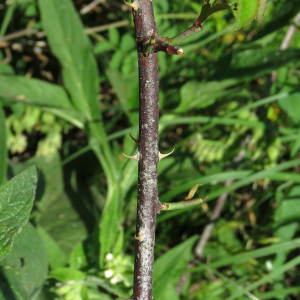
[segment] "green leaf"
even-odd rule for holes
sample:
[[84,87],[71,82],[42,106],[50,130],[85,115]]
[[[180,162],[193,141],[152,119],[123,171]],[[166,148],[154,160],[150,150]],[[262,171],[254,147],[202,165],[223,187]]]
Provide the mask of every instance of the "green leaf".
[[259,4],[259,0],[240,0],[238,1],[237,20],[236,29],[238,29],[242,27],[254,19],[256,16]]
[[1,39],[1,38],[6,32],[8,26],[11,20],[15,9],[17,5],[17,0],[15,0],[8,3],[7,1],[6,5],[8,5],[7,12],[6,10],[5,16],[1,25],[0,34],[0,41]]
[[107,253],[112,252],[113,245],[116,243],[117,239],[118,231],[121,220],[121,215],[122,199],[120,195],[120,190],[117,185],[114,189],[114,194],[107,198],[100,222],[100,244],[101,248],[99,262],[100,260],[100,266],[102,267],[104,263],[104,258]]
[[70,256],[69,263],[70,267],[74,269],[80,269],[85,267],[88,266],[88,260],[85,252],[84,241],[76,245]]
[[295,65],[299,65],[300,50],[296,48],[293,48],[285,50],[272,49],[260,48],[255,49],[239,50],[234,50],[232,56],[230,55],[224,58],[220,63],[213,76],[213,80],[219,80],[231,78],[235,78],[241,80],[245,78],[251,78],[255,76],[260,76],[265,73],[272,71],[284,66]]
[[44,243],[48,258],[49,264],[52,270],[53,269],[54,269],[65,266],[67,262],[66,259],[65,254],[60,248],[55,241],[43,228],[39,226],[37,230],[40,236]]
[[[4,298],[1,297],[1,292],[0,293],[0,299],[20,299],[24,300],[33,299],[32,295],[38,293],[47,276],[48,270],[48,266],[47,257],[43,243],[35,229],[29,222],[17,237],[11,252],[1,261],[2,277],[0,274],[0,290],[4,294]],[[5,297],[7,292],[7,296],[14,293],[15,297]],[[6,292],[2,291],[6,289]]]
[[70,281],[68,280],[80,281],[84,279],[86,277],[84,273],[78,270],[69,268],[62,268],[54,270],[49,275],[59,281]]
[[12,66],[10,64],[6,63],[4,63],[3,59],[4,59],[2,54],[0,50],[0,60],[2,63],[0,65],[0,73],[10,74],[14,74],[14,70]]
[[179,280],[180,276],[177,271],[185,267],[187,263],[191,257],[192,253],[192,248],[194,244],[198,237],[194,236],[179,245],[168,251],[163,255],[157,259],[154,265],[153,282],[153,299],[159,300],[172,299],[179,299],[175,292],[175,286]]
[[108,41],[105,41],[97,43],[95,47],[94,48],[94,53],[96,54],[100,54],[104,52],[112,51],[114,48],[112,44]]
[[190,110],[191,109],[200,108],[204,108],[214,103],[217,99],[217,98],[222,96],[229,92],[224,90],[238,82],[234,79],[229,79],[231,80],[215,81],[206,82],[190,81],[183,85],[180,90],[180,104],[175,111],[178,113],[182,113]]
[[291,151],[291,157],[294,158],[299,151],[300,149],[300,129],[299,127],[298,136],[293,147]]
[[256,17],[258,23],[259,25],[262,21],[266,11],[267,7],[267,1],[269,0],[259,0],[259,5]]
[[117,71],[107,70],[106,73],[109,80],[116,93],[124,111],[132,125],[138,124],[138,115],[137,113],[139,105],[138,103],[139,87],[137,77],[138,79],[138,72],[133,72],[132,74],[124,75]]
[[[10,164],[14,172],[16,173],[26,165],[33,164],[39,168],[40,174],[37,190],[37,200],[36,205],[38,209],[34,212],[36,224],[41,227],[55,242],[59,248],[64,254],[66,259],[72,251],[76,244],[83,240],[87,235],[87,230],[84,222],[80,217],[80,215],[74,206],[81,205],[81,211],[85,210],[84,209],[81,197],[77,196],[69,190],[66,190],[72,195],[72,199],[69,198],[67,193],[64,190],[64,179],[59,154],[57,153],[50,160],[44,157],[34,157],[21,164]],[[62,263],[61,258],[54,264],[56,265]],[[53,265],[53,261],[49,255],[50,264]]]
[[275,212],[275,220],[279,228],[275,231],[274,235],[279,237],[283,240],[287,240],[292,239],[299,226],[298,222],[300,215],[300,186],[294,186],[288,194],[289,198],[282,201],[278,207]]
[[108,34],[110,43],[111,43],[115,46],[119,46],[119,43],[120,37],[118,29],[117,29],[113,27],[111,27],[110,29],[109,27]]
[[230,6],[225,4],[218,4],[212,5],[209,3],[205,4],[202,7],[200,15],[196,22],[197,22],[200,24],[206,20],[210,15],[216,12],[227,9],[230,9]]
[[7,164],[7,159],[6,140],[6,132],[5,119],[5,115],[1,105],[1,102],[0,105],[0,185],[6,182]]
[[280,108],[286,112],[291,119],[295,122],[299,122],[300,120],[300,109],[299,102],[300,92],[296,92],[287,96],[287,97],[283,99],[278,101],[278,104]]
[[0,213],[1,217],[0,224],[0,259],[1,259],[10,252],[12,246],[15,238],[21,231],[28,221],[35,197],[38,173],[36,167],[32,166],[21,174],[16,176],[8,182],[0,187]]
[[98,92],[98,84],[97,80],[98,76],[97,65],[94,57],[92,53],[90,42],[84,31],[82,23],[71,0],[39,0],[39,6],[41,13],[42,25],[47,34],[47,38],[52,51],[62,64],[63,68],[63,77],[65,86],[70,94],[75,107],[84,115],[88,121],[97,119],[99,122],[100,113],[97,96]]
[[0,96],[4,98],[9,103],[14,103],[16,102],[26,104],[35,105],[44,110],[52,113],[72,123],[79,128],[83,128],[83,116],[75,110],[66,93],[62,87],[36,79],[29,79],[22,76],[6,75],[0,75]]

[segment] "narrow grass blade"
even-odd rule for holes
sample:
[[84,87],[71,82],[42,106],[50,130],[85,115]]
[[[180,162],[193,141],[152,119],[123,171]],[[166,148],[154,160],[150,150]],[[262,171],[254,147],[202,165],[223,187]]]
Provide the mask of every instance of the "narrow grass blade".
[[253,283],[249,285],[242,290],[240,290],[236,291],[233,295],[226,299],[227,300],[231,300],[235,299],[239,297],[243,294],[254,289],[271,280],[276,278],[295,266],[299,264],[300,264],[300,255],[295,258],[291,260],[287,263],[278,268],[271,272],[267,275]]
[[208,265],[201,265],[192,269],[183,271],[186,272],[190,272],[192,273],[202,271],[208,267],[212,269],[216,269],[225,266],[229,265],[242,263],[250,259],[258,258],[283,252],[292,250],[300,247],[300,238],[285,242],[279,243],[269,246],[239,254],[223,258],[219,260]]

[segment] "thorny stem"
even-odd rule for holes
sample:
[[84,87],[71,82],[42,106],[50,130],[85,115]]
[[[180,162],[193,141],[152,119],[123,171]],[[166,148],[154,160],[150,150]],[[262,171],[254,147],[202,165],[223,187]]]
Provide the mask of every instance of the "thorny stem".
[[151,0],[138,0],[138,10],[133,11],[136,34],[138,45],[139,79],[139,150],[138,173],[138,195],[137,216],[136,235],[135,256],[133,300],[152,300],[152,291],[154,256],[156,209],[158,199],[157,182],[157,166],[159,158],[158,143],[159,97],[158,60],[157,53],[151,53],[145,55],[139,41],[157,34],[152,5]]
[[[159,37],[155,22],[152,4],[152,0],[134,0],[131,4],[124,2],[132,7],[136,33],[139,69],[139,138],[138,143],[139,147],[138,154],[134,157],[129,157],[138,160],[138,194],[135,254],[134,281],[133,296],[129,299],[136,300],[152,300],[152,290],[154,258],[155,230],[156,214],[162,209],[177,209],[194,205],[203,201],[203,199],[196,199],[182,203],[170,204],[162,204],[158,201],[157,178],[157,165],[160,159],[168,155],[161,155],[158,149],[159,96],[158,61],[157,51],[164,51],[170,54],[183,54],[182,48],[168,44],[164,38]],[[200,23],[197,27],[201,27]]]

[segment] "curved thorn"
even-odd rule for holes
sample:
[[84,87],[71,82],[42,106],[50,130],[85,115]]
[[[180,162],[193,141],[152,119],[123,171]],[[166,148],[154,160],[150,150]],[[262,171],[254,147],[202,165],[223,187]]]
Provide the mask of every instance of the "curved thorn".
[[137,143],[138,144],[139,144],[139,140],[134,138],[130,133],[129,134],[133,141]]
[[139,152],[138,152],[133,156],[127,156],[127,155],[123,153],[124,156],[128,158],[133,159],[137,161],[139,161]]
[[172,151],[166,154],[161,154],[159,151],[159,161],[164,158],[168,156],[174,152],[175,148],[172,150]]
[[136,0],[134,0],[131,4],[126,2],[125,0],[124,1],[124,3],[127,5],[131,6],[135,11],[138,10],[138,4]]

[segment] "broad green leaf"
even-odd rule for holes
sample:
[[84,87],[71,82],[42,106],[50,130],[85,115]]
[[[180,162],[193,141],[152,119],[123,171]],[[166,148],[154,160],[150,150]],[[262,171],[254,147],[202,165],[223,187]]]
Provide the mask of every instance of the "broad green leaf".
[[200,108],[204,108],[214,103],[218,98],[227,94],[232,91],[224,91],[238,82],[234,79],[229,80],[217,81],[202,82],[194,81],[190,81],[183,85],[180,90],[180,105],[177,107],[176,112],[181,113],[188,111],[192,109]]
[[220,80],[224,79],[228,80],[228,78],[234,78],[242,80],[246,78],[251,78],[255,76],[260,76],[265,73],[272,71],[284,66],[288,66],[293,64],[298,66],[300,55],[300,50],[296,48],[286,49],[288,50],[270,49],[259,48],[239,51],[241,50],[233,51],[232,55],[226,57],[221,61],[212,78],[215,80]]
[[5,119],[5,115],[1,105],[1,102],[0,105],[0,185],[6,182],[7,164],[7,158],[6,139],[6,132]]
[[132,125],[138,124],[138,99],[139,95],[138,80],[137,81],[138,76],[137,72],[127,75],[123,75],[117,71],[107,70],[106,73],[111,85],[115,89],[116,93],[124,111]]
[[[37,293],[43,284],[47,276],[48,270],[48,266],[47,257],[43,243],[35,229],[29,222],[17,237],[14,244],[11,252],[1,261],[2,273],[3,276],[0,275],[0,285],[7,286],[5,290],[10,294],[14,294],[16,298],[3,298],[0,291],[0,299],[21,299],[23,300],[32,299],[32,295]],[[4,291],[1,287],[0,290]]]
[[[41,212],[38,216],[39,220],[38,223],[55,241],[61,250],[68,256],[77,243],[84,239],[87,235],[87,231],[84,223],[81,219],[79,214],[73,206],[72,202],[66,193],[62,193],[49,205],[47,211]],[[78,202],[78,198],[76,201]]]
[[282,201],[278,207],[275,212],[275,220],[279,228],[275,231],[274,235],[279,237],[283,240],[287,240],[292,239],[299,226],[299,222],[298,222],[300,215],[300,186],[294,186],[288,194],[289,198]]
[[63,75],[64,83],[71,96],[74,106],[85,116],[88,121],[95,120],[99,121],[100,113],[97,96],[98,92],[98,81],[97,83],[98,74],[96,61],[93,55],[89,39],[84,32],[84,28],[71,0],[38,0],[41,13],[42,25],[47,34],[47,38],[52,51],[62,64],[63,68]]
[[85,252],[86,250],[84,241],[76,245],[76,246],[72,252],[69,259],[69,264],[71,268],[76,269],[80,269],[88,266],[88,260]]
[[37,230],[45,246],[46,252],[48,257],[49,265],[50,266],[52,270],[58,268],[65,266],[67,262],[65,253],[61,250],[55,241],[43,228],[39,226]]
[[299,102],[300,92],[296,92],[287,96],[287,97],[283,99],[278,101],[278,104],[280,108],[286,112],[291,119],[295,122],[299,122],[300,120],[300,109]]
[[[28,164],[35,164],[39,169],[40,173],[37,191],[37,200],[36,205],[38,209],[35,212],[35,220],[38,226],[43,228],[47,233],[55,242],[61,251],[63,251],[65,258],[71,253],[76,244],[83,240],[87,235],[87,230],[85,224],[76,208],[80,206],[81,213],[84,209],[82,201],[82,197],[73,191],[68,189],[68,186],[64,187],[64,178],[60,160],[59,154],[55,154],[50,161],[44,157],[34,157],[21,164],[10,164],[14,172],[17,173]],[[55,265],[63,263],[62,257],[55,264]],[[53,263],[51,257],[49,257],[50,263]],[[64,191],[66,187],[68,194]],[[68,172],[66,168],[64,172]],[[76,185],[79,189],[79,184]],[[73,197],[70,199],[69,195]],[[66,177],[65,180],[69,181]]]
[[70,281],[68,280],[80,281],[84,279],[85,278],[85,274],[82,272],[78,270],[70,268],[58,268],[60,269],[53,270],[49,275],[59,281]]
[[0,65],[0,73],[7,74],[14,74],[14,70],[12,66],[11,65],[7,63],[3,63],[3,59],[6,59],[3,56],[1,50],[0,53],[0,61],[2,61],[2,63]]
[[32,166],[21,174],[16,176],[12,179],[0,187],[0,259],[1,259],[10,252],[11,248],[16,237],[21,231],[28,221],[35,197],[37,184],[37,179],[38,175],[36,167]]
[[175,287],[181,275],[176,272],[185,267],[190,259],[192,254],[192,248],[194,244],[198,237],[194,236],[179,245],[168,251],[163,255],[157,259],[154,265],[153,282],[153,298],[157,300],[174,299],[179,299],[175,292]]
[[293,158],[295,157],[298,152],[299,154],[300,146],[300,129],[299,127],[298,136],[293,147],[291,151],[291,157]]
[[72,123],[78,127],[83,128],[83,116],[75,110],[65,91],[62,87],[40,80],[34,79],[29,79],[22,76],[6,75],[0,75],[0,96],[8,103],[20,103],[32,105],[35,105],[44,110],[52,113]]
[[111,51],[114,49],[113,45],[108,41],[102,41],[104,42],[99,42],[95,45],[94,49],[94,53],[96,54],[100,54],[104,52]]
[[120,38],[119,32],[117,28],[111,27],[110,29],[109,27],[108,34],[110,43],[111,43],[115,46],[119,46],[119,42]]
[[259,4],[259,0],[239,0],[238,2],[237,19],[237,23],[236,28],[238,29],[245,25],[254,19],[256,16]]

